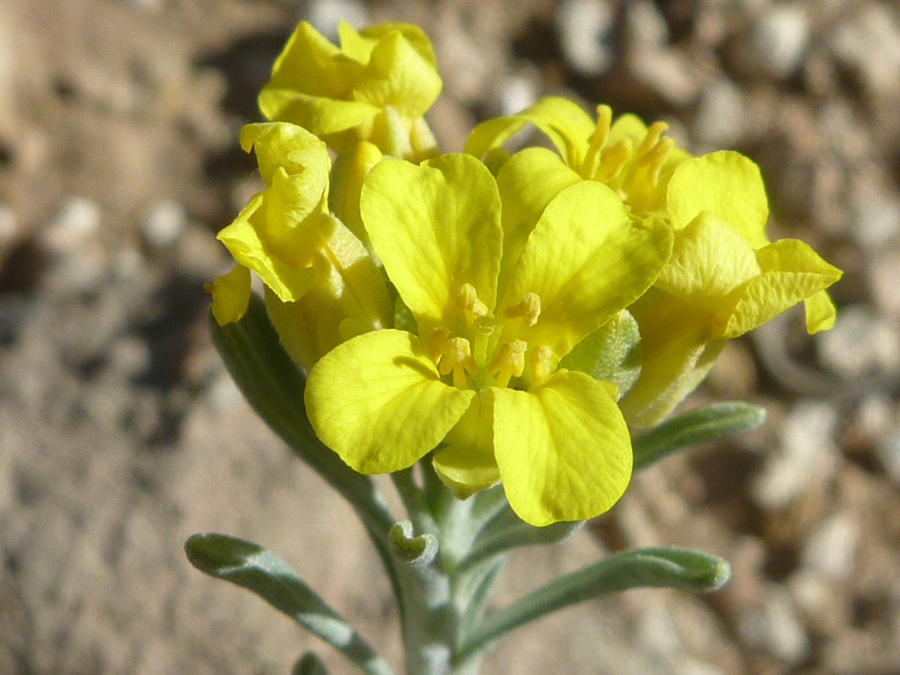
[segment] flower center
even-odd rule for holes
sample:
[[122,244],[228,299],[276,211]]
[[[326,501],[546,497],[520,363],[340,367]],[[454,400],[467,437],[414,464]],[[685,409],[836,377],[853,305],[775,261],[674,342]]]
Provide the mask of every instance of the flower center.
[[[526,341],[515,337],[520,329],[535,326],[541,314],[541,298],[534,292],[525,293],[519,303],[505,308],[500,322],[490,315],[489,309],[478,297],[476,289],[469,283],[462,285],[453,297],[456,310],[465,315],[466,337],[452,336],[450,329],[444,327],[436,328],[431,335],[432,356],[442,377],[448,377],[454,386],[460,389],[474,388],[478,389],[484,386],[508,387],[513,377],[522,377],[529,364],[532,384],[541,384],[551,373],[553,357],[550,347],[539,345],[530,347]],[[502,329],[510,330],[512,338],[501,342]]]

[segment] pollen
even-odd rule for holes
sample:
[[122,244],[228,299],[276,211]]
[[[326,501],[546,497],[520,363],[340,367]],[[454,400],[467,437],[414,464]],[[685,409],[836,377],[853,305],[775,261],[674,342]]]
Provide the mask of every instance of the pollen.
[[528,344],[521,340],[515,341],[503,344],[488,368],[488,374],[495,378],[493,386],[502,387],[507,387],[512,376],[520,377],[524,370],[525,362],[525,354]]
[[527,327],[533,326],[537,323],[541,310],[540,296],[532,292],[528,292],[524,296],[521,302],[515,305],[508,307],[504,310],[504,315],[508,318],[521,318]]

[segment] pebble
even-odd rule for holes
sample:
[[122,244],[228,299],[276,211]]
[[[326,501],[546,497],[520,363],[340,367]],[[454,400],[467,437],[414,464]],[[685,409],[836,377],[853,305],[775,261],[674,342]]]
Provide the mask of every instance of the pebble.
[[43,236],[43,242],[49,250],[58,253],[64,253],[76,248],[98,232],[101,219],[101,211],[97,203],[86,197],[76,196],[68,199],[53,218]]
[[141,231],[146,242],[154,248],[168,248],[175,244],[183,232],[187,224],[187,216],[182,205],[174,200],[159,200],[150,207],[140,223]]
[[504,78],[501,84],[499,95],[498,116],[504,116],[518,113],[532,105],[536,102],[539,94],[537,85],[534,79],[523,74],[521,75],[511,75]]
[[900,429],[896,429],[878,438],[874,445],[874,452],[889,478],[896,483],[900,485]]
[[894,323],[878,316],[868,307],[863,305],[853,305],[839,312],[833,329],[818,336],[817,344],[821,361],[828,368],[839,374],[856,377],[869,373],[893,372],[900,368],[900,335]]
[[358,30],[364,27],[370,23],[368,11],[363,4],[355,0],[313,0],[307,4],[305,17],[317,30],[330,39],[336,38],[339,22],[344,21]]
[[810,21],[806,10],[801,6],[783,4],[769,6],[759,16],[752,30],[750,38],[751,59],[775,79],[787,79],[796,73],[802,64],[809,44],[810,34]]
[[10,207],[0,203],[0,247],[5,247],[13,243],[19,234],[19,229],[17,219],[14,210]]
[[829,45],[834,56],[838,61],[855,73],[871,95],[878,97],[896,95],[900,89],[900,78],[896,77],[900,69],[900,18],[883,3],[864,3],[860,12],[854,19],[842,22],[837,27],[831,37]]
[[804,566],[835,580],[843,580],[849,578],[853,572],[860,537],[859,524],[851,514],[842,512],[830,516],[820,523],[809,532],[803,547],[801,558]]
[[771,584],[766,590],[761,606],[747,609],[738,619],[738,633],[745,642],[756,648],[762,649],[786,664],[791,665],[799,663],[807,656],[810,650],[810,644],[791,597],[783,587]]
[[607,70],[613,60],[609,40],[614,19],[613,11],[608,3],[597,0],[563,0],[556,9],[555,19],[562,50],[568,64],[577,72],[586,76],[596,76]]
[[754,498],[762,507],[774,510],[786,506],[803,492],[813,480],[819,480],[835,471],[837,460],[833,436],[837,423],[837,413],[829,404],[809,401],[798,404],[783,421],[780,431],[780,453],[772,456],[753,485],[752,492]]
[[746,105],[740,89],[728,79],[723,78],[715,80],[701,92],[698,103],[698,109],[692,128],[696,139],[701,143],[716,148],[736,146],[744,133],[746,125]]
[[897,238],[900,233],[900,199],[892,192],[874,184],[870,181],[856,183],[853,190],[851,206],[851,225],[849,231],[854,240],[865,250],[878,250]]

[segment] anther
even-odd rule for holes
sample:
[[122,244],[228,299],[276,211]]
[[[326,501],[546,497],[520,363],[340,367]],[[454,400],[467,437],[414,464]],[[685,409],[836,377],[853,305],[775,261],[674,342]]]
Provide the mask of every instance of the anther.
[[466,374],[473,375],[479,370],[477,364],[472,356],[470,343],[464,338],[457,337],[445,341],[439,366],[439,371],[441,375],[453,374],[453,386],[459,389],[468,389]]
[[530,356],[530,362],[533,378],[533,386],[538,386],[548,379],[551,373],[552,358],[553,354],[551,348],[545,345],[541,345],[532,350]]
[[537,323],[541,310],[541,305],[539,296],[532,292],[528,292],[523,297],[522,301],[516,305],[507,307],[504,311],[504,315],[509,318],[522,318],[526,326],[533,326]]
[[516,340],[512,342],[503,344],[488,369],[488,374],[494,377],[493,387],[506,387],[512,376],[521,376],[525,364],[524,357],[528,344],[520,340]]
[[461,286],[456,298],[458,309],[466,310],[473,313],[476,316],[482,317],[487,315],[489,311],[486,305],[478,299],[476,290],[472,284],[466,283]]

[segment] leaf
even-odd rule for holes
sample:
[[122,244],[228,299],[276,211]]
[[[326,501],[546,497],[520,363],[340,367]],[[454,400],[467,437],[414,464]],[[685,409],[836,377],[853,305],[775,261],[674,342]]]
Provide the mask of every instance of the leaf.
[[663,423],[632,440],[634,459],[634,472],[645,468],[681,449],[711,440],[753,429],[761,425],[765,419],[765,410],[760,407],[741,402],[724,402],[692,410],[680,416]]
[[474,629],[455,656],[456,663],[463,662],[491,642],[514,629],[558,610],[608,594],[636,588],[651,587],[699,591],[713,591],[723,586],[730,576],[730,568],[727,562],[717,557],[699,552],[670,548],[652,548],[619,553],[579,571],[555,580],[498,612]]
[[252,591],[276,608],[289,616],[306,629],[333,646],[368,675],[393,675],[391,668],[358,633],[354,628],[328,606],[317,594],[304,583],[282,559],[256,544],[221,534],[198,534],[189,538],[184,549],[191,564],[201,571],[214,577],[225,580]]

